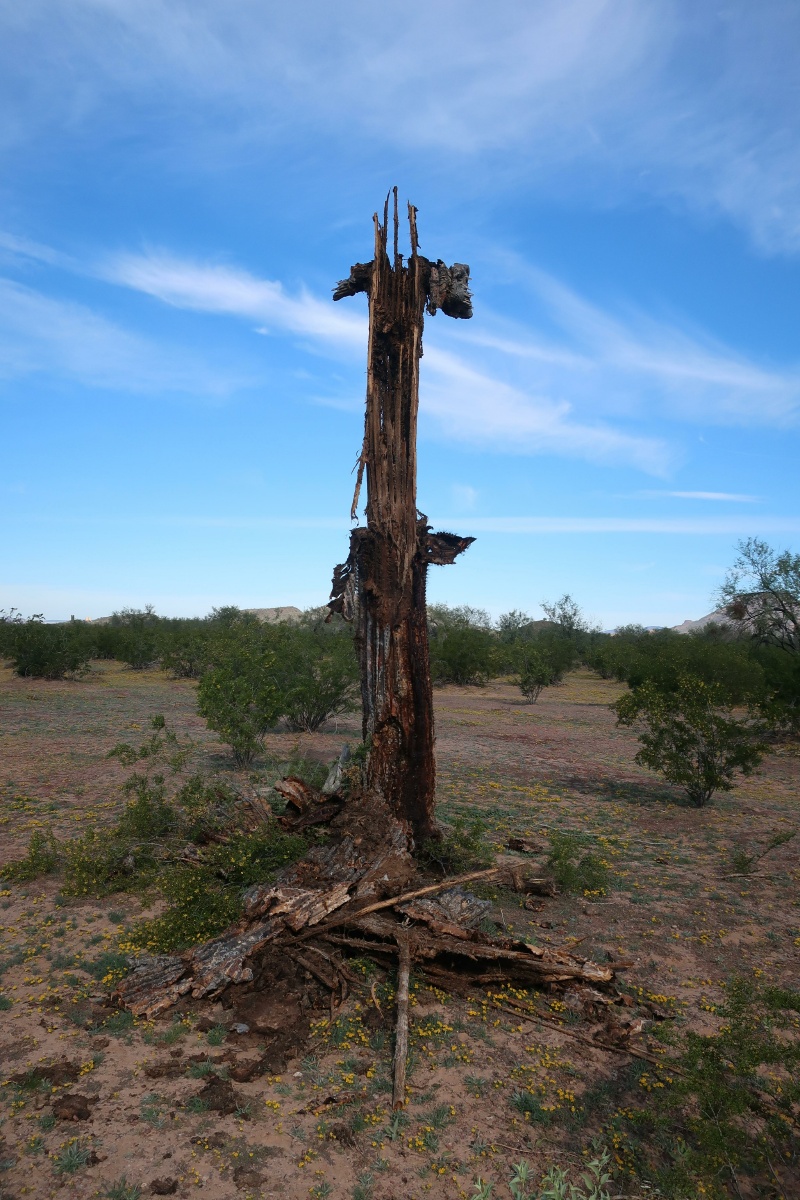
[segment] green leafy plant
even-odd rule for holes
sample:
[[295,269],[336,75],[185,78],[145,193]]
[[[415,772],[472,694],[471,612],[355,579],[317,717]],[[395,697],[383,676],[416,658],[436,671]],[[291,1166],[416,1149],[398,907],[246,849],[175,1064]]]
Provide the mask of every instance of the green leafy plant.
[[125,1175],[115,1182],[109,1185],[104,1194],[107,1200],[140,1200],[141,1194],[141,1188],[137,1185],[128,1183]]
[[[513,1200],[611,1200],[608,1188],[611,1178],[609,1167],[611,1155],[604,1149],[599,1157],[587,1163],[585,1171],[580,1174],[578,1183],[573,1180],[565,1169],[557,1165],[552,1166],[535,1187],[529,1165],[523,1160],[514,1166],[512,1175],[508,1182],[508,1189]],[[494,1190],[492,1184],[478,1177],[475,1183],[475,1190],[470,1200],[490,1200]]]
[[609,871],[603,860],[594,852],[586,849],[588,841],[585,835],[554,830],[549,833],[550,850],[546,861],[560,889],[567,893],[587,894],[606,893],[609,881]]
[[800,1048],[796,1036],[796,1015],[800,1008],[800,993],[782,988],[759,988],[749,980],[733,979],[725,989],[725,1001],[716,1011],[717,1028],[707,1034],[688,1031],[678,1043],[678,1053],[669,1063],[642,1074],[641,1087],[649,1088],[646,1106],[632,1115],[631,1128],[638,1141],[638,1174],[654,1182],[665,1196],[676,1199],[699,1194],[717,1200],[741,1194],[790,1194],[779,1181],[797,1167],[799,1147],[795,1114],[800,1097]]
[[541,1200],[610,1200],[610,1193],[607,1186],[612,1179],[609,1171],[610,1155],[604,1150],[600,1157],[589,1162],[586,1171],[580,1174],[580,1183],[576,1184],[569,1179],[566,1171],[558,1166],[553,1166],[541,1180],[539,1196]]
[[453,607],[442,604],[427,606],[430,649],[431,676],[435,685],[447,684],[484,686],[496,667],[496,637],[486,611],[466,606]]
[[330,719],[353,708],[358,690],[358,663],[349,629],[333,633],[324,632],[324,625],[283,628],[275,647],[276,662],[275,673],[276,683],[281,695],[281,708],[288,728],[293,731],[314,732]]
[[275,724],[282,711],[281,697],[270,675],[273,658],[264,654],[255,661],[249,662],[247,671],[243,671],[234,663],[226,663],[214,667],[204,674],[198,687],[198,712],[230,747],[236,766],[247,767],[262,749],[267,730]]
[[636,756],[637,762],[664,775],[668,781],[682,787],[694,805],[701,807],[708,803],[716,791],[731,791],[737,772],[750,775],[759,764],[766,748],[762,740],[763,731],[756,722],[735,717],[723,685],[705,683],[700,677],[682,677],[675,691],[665,692],[648,682],[624,696],[612,706],[620,725],[637,727],[641,749]]
[[563,672],[543,650],[534,647],[525,651],[519,673],[519,685],[521,693],[529,703],[535,703],[544,688],[552,686],[560,682],[563,676]]
[[470,870],[490,866],[493,860],[493,853],[484,840],[487,825],[478,817],[467,823],[463,817],[458,817],[450,828],[443,832],[441,838],[428,840],[420,847],[419,854],[420,860],[426,865],[437,868],[444,874],[459,874]]
[[792,840],[797,834],[797,829],[788,831],[780,831],[771,838],[765,847],[749,854],[742,846],[735,846],[729,853],[730,864],[735,874],[749,875],[757,864],[771,852]]
[[0,612],[0,656],[9,659],[16,675],[51,680],[59,680],[69,677],[77,678],[87,673],[94,648],[87,628],[82,622],[47,624],[40,613],[25,619],[14,609],[9,612]]
[[132,670],[143,670],[157,662],[159,656],[161,620],[155,612],[152,605],[148,605],[141,610],[127,608],[114,613],[109,620],[110,632],[113,639],[113,657],[118,660],[127,664]]
[[0,874],[6,880],[12,882],[27,882],[39,876],[52,873],[59,864],[60,853],[58,844],[51,830],[33,830],[26,855],[18,860],[11,860],[0,868]]
[[57,1175],[68,1175],[73,1174],[89,1163],[91,1156],[91,1148],[75,1139],[73,1139],[52,1156],[54,1169]]
[[374,1189],[374,1178],[372,1174],[368,1172],[364,1172],[359,1176],[357,1181],[352,1190],[352,1200],[371,1200]]
[[[122,789],[129,798],[115,826],[88,829],[84,836],[59,846],[53,841],[46,846],[64,863],[64,895],[101,896],[123,890],[158,890],[167,902],[167,910],[157,917],[138,921],[126,935],[126,951],[137,949],[160,952],[179,950],[216,936],[241,916],[243,891],[252,884],[270,880],[280,868],[301,858],[314,836],[286,833],[276,820],[246,810],[228,784],[195,775],[170,795],[166,776],[160,768],[166,765],[178,773],[186,761],[186,748],[180,746],[160,715],[152,721],[152,732],[139,747],[120,745],[112,753],[126,765],[136,767]],[[101,980],[116,979],[127,966],[124,957],[104,955],[86,968]],[[48,865],[38,852],[24,860],[28,874]]]

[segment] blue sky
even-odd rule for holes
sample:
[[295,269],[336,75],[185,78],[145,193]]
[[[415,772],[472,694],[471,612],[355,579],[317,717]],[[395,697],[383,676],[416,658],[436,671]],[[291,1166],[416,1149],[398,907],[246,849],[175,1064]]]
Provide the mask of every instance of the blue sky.
[[151,602],[163,613],[191,616],[218,604],[310,606],[326,599],[332,566],[345,557],[353,465],[361,443],[366,344],[364,298],[331,303],[331,286],[371,252],[371,215],[393,183],[418,207],[422,253],[472,265],[474,320],[428,319],[422,365],[419,503],[434,525],[478,538],[456,566],[431,571],[431,599],[540,614],[539,602],[569,591],[604,628],[629,620],[668,625],[707,612],[740,536],[759,534],[778,547],[800,546],[797,452],[800,405],[800,6],[793,0],[704,4],[666,0],[439,0],[425,5],[211,0],[0,0],[0,403],[2,407],[0,607],[88,617]]

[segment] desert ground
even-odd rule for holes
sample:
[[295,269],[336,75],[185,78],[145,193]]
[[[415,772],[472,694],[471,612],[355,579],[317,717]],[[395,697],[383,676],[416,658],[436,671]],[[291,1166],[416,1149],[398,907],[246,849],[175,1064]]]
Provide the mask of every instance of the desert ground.
[[[606,1144],[619,1168],[612,1194],[649,1195],[632,1176],[636,1139],[628,1116],[661,1084],[658,1069],[624,1051],[591,1045],[591,1022],[554,997],[539,1004],[549,1021],[517,1019],[504,996],[477,990],[453,997],[413,981],[409,1104],[401,1114],[391,1114],[392,976],[362,961],[351,964],[358,984],[340,1009],[286,1010],[284,1036],[267,1063],[257,1013],[245,1033],[227,1004],[191,1003],[150,1023],[108,1007],[114,963],[127,926],[142,914],[141,901],[123,892],[100,900],[63,898],[57,874],[3,887],[0,897],[0,1150],[1,1197],[133,1197],[145,1194],[306,1198],[472,1198],[479,1176],[505,1198],[513,1165],[525,1158],[535,1176],[554,1164],[576,1170]],[[780,846],[744,875],[733,870],[732,851],[758,852],[776,834],[800,825],[800,752],[795,744],[774,747],[757,773],[701,811],[687,806],[679,792],[635,765],[636,736],[617,727],[609,706],[622,689],[581,669],[528,706],[510,683],[436,691],[438,803],[442,819],[482,817],[498,854],[513,834],[544,844],[553,829],[585,833],[611,869],[607,894],[545,896],[526,909],[516,894],[483,888],[496,924],[541,945],[575,946],[599,963],[618,962],[617,983],[646,1021],[634,1046],[652,1052],[651,1027],[709,1030],[733,976],[789,987],[800,981],[799,838]],[[49,827],[60,840],[112,820],[123,804],[124,767],[106,755],[119,741],[136,741],[156,712],[195,746],[192,768],[237,777],[245,786],[258,786],[261,768],[235,773],[223,747],[195,713],[194,686],[154,670],[137,672],[97,662],[87,679],[46,683],[0,674],[0,863],[22,856],[34,830]],[[328,762],[361,734],[355,714],[313,735],[271,734],[266,749],[279,760],[296,752]],[[513,1100],[521,1091],[538,1096],[538,1109],[526,1112]]]

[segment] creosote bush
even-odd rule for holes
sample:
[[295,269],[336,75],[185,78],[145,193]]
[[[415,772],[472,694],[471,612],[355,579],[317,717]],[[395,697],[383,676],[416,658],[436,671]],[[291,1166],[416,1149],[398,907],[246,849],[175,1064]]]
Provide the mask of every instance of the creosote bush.
[[234,656],[213,667],[202,676],[198,689],[198,712],[230,747],[237,767],[247,767],[262,749],[267,730],[275,724],[281,714],[281,698],[271,675],[274,659],[263,653],[252,655]]
[[526,649],[523,653],[519,673],[519,684],[520,690],[525,698],[530,703],[535,703],[544,688],[552,686],[560,682],[563,677],[563,670],[550,654],[549,656],[545,650],[533,647]]
[[11,882],[27,882],[39,876],[52,873],[57,867],[59,860],[59,849],[54,835],[51,830],[35,830],[31,835],[27,853],[22,859],[10,861],[0,868],[0,873],[4,880]]
[[620,725],[637,727],[641,747],[636,756],[638,763],[662,774],[669,782],[682,787],[693,804],[700,807],[708,803],[716,791],[731,791],[737,771],[748,776],[759,766],[765,749],[762,726],[753,719],[735,718],[727,690],[723,685],[706,682],[698,677],[683,676],[673,690],[665,691],[650,681],[624,696],[612,706]]
[[17,675],[48,680],[61,680],[69,677],[77,678],[87,673],[94,648],[85,626],[79,622],[64,624],[46,624],[41,614],[33,615],[26,620],[13,608],[9,613],[0,612],[0,659],[7,658]]

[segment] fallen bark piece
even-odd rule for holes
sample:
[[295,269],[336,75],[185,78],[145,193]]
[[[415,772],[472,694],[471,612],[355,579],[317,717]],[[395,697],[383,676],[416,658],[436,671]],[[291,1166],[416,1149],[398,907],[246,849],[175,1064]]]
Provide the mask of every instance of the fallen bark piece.
[[294,887],[257,884],[248,889],[243,898],[245,919],[252,920],[268,915],[271,919],[280,917],[285,925],[296,932],[308,925],[314,925],[351,899],[349,883],[340,882],[325,890]]
[[409,936],[404,932],[397,932],[397,942],[399,958],[397,1000],[397,1014],[394,1065],[394,1077],[392,1103],[395,1110],[405,1107],[405,1088],[408,1047],[408,1013],[410,969],[411,957]]
[[363,906],[354,911],[347,911],[328,922],[318,930],[308,930],[296,940],[301,941],[342,925],[350,923],[363,916],[397,906],[420,897],[434,894],[455,886],[479,880],[489,879],[498,873],[498,868],[489,868],[444,880],[407,893],[403,893]]
[[45,1082],[54,1087],[60,1087],[79,1079],[81,1067],[80,1062],[72,1062],[65,1057],[52,1064],[48,1065],[40,1065],[29,1070],[12,1074],[8,1079],[8,1083],[21,1085],[30,1088]]
[[506,863],[499,870],[497,880],[499,884],[521,894],[551,897],[557,894],[557,885],[553,879],[541,876],[534,868],[522,863]]
[[520,836],[511,836],[506,843],[506,847],[513,851],[532,854],[543,853],[545,848],[542,844],[526,837]]
[[178,1189],[178,1180],[173,1178],[165,1177],[166,1178],[155,1179],[150,1183],[149,1188],[151,1194],[161,1196],[174,1195]]
[[343,809],[344,803],[339,800],[331,799],[307,809],[303,814],[293,817],[286,815],[278,817],[278,823],[286,830],[290,832],[300,832],[315,825],[330,823]]
[[[462,969],[469,969],[464,963],[487,965],[504,965],[509,977],[531,981],[566,982],[573,980],[595,983],[608,983],[614,978],[612,969],[575,956],[564,950],[538,947],[510,939],[492,938],[474,931],[458,930],[458,934],[438,935],[426,929],[417,928],[414,932],[415,957],[419,960],[444,959],[446,964],[456,960]],[[397,925],[389,919],[372,914],[358,917],[353,923],[357,930],[378,937],[384,944],[383,951],[394,938]]]
[[116,1000],[137,1016],[145,1016],[149,1019],[172,1007],[178,999],[189,991],[192,985],[192,979],[187,977],[187,965],[181,957],[168,955],[142,955],[136,960],[132,972],[118,983],[114,995]]
[[288,776],[279,780],[273,784],[273,789],[286,800],[287,805],[300,814],[305,813],[313,805],[325,802],[328,798],[299,777]]
[[401,913],[417,921],[421,921],[433,928],[441,928],[453,926],[466,929],[476,929],[485,918],[492,902],[478,899],[460,887],[452,887],[434,897],[423,897],[394,906]]
[[407,848],[407,835],[401,825],[390,818],[383,820],[379,811],[376,815],[377,838],[348,832],[338,842],[315,847],[297,864],[282,874],[281,879],[286,885],[321,889],[343,884],[350,885],[354,897],[364,899],[376,896],[396,895],[414,874],[414,862]]
[[222,936],[202,945],[192,952],[189,965],[192,975],[189,989],[194,999],[216,995],[232,983],[251,982],[253,978],[252,968],[245,966],[245,960],[276,937],[283,928],[283,921],[277,916],[245,932]]

